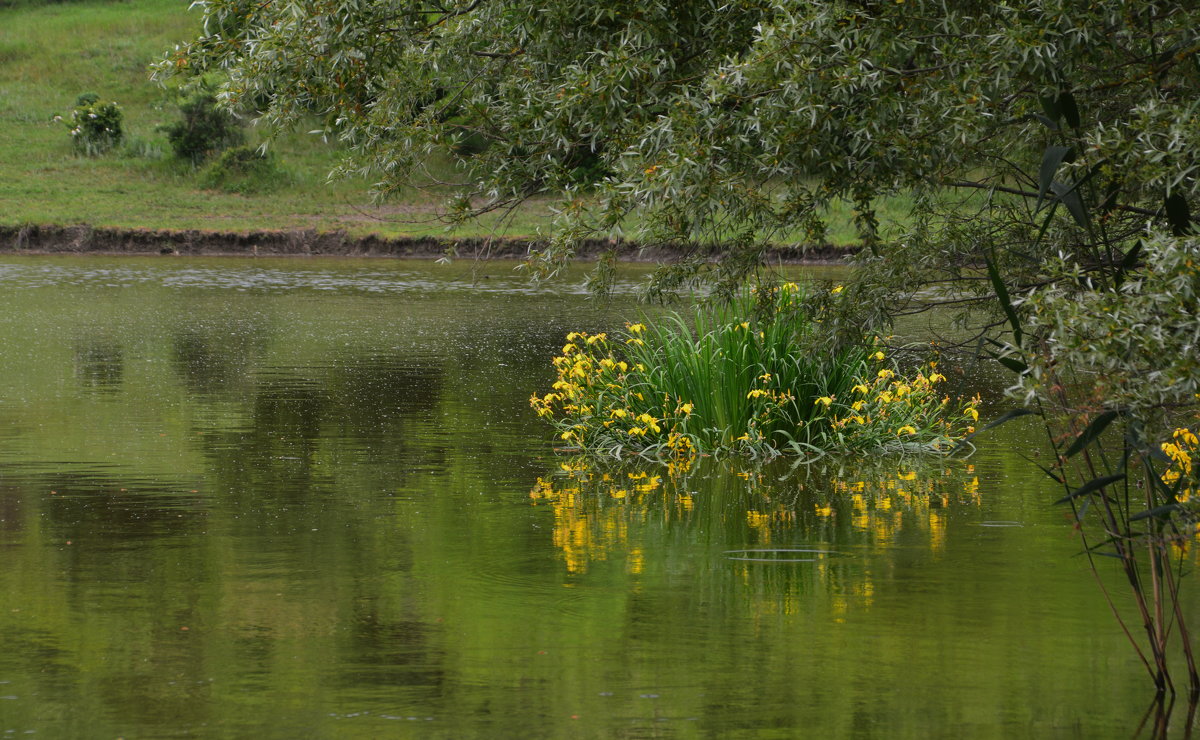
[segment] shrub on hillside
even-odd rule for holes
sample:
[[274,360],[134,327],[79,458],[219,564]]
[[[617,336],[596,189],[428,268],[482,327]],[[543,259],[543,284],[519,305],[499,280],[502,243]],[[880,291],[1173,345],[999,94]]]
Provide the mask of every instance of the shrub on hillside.
[[198,164],[220,151],[242,143],[244,136],[240,125],[234,115],[218,107],[214,94],[206,89],[200,88],[182,97],[178,103],[182,119],[162,128],[176,157]]
[[72,138],[72,145],[76,152],[89,156],[95,156],[107,152],[121,142],[123,137],[123,130],[122,126],[123,114],[117,103],[112,101],[101,101],[97,94],[88,92],[79,95],[68,120],[56,115],[55,120],[66,123]]

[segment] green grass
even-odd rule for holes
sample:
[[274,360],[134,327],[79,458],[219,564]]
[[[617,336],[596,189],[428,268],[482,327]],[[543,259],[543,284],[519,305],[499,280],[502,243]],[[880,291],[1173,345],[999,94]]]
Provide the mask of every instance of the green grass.
[[[380,233],[391,235],[441,233],[444,225],[431,221],[437,209],[436,199],[422,197],[378,207],[371,205],[366,181],[328,183],[325,176],[340,158],[336,150],[306,133],[286,133],[273,146],[289,177],[287,186],[268,193],[248,196],[205,189],[193,168],[170,157],[132,156],[129,150],[170,152],[158,125],[174,121],[178,113],[163,89],[149,79],[148,66],[164,52],[198,32],[199,15],[177,0],[132,0],[128,2],[93,2],[0,8],[0,205],[0,224],[90,223],[94,226],[221,230],[280,229],[343,229],[355,234]],[[78,94],[89,91],[118,102],[124,111],[127,147],[97,159],[75,155],[65,126],[52,120],[55,115],[68,115]],[[550,218],[547,207],[535,203],[522,211],[511,226],[515,233],[532,233]],[[486,222],[474,228],[474,233],[487,233],[495,226]]]
[[[95,1],[0,7],[0,225],[85,223],[100,227],[240,231],[260,229],[344,230],[352,235],[532,235],[550,227],[551,201],[534,201],[515,211],[502,226],[495,217],[448,232],[435,217],[440,204],[438,196],[418,191],[386,205],[372,205],[367,181],[327,182],[326,175],[340,159],[336,149],[300,131],[284,134],[272,145],[287,178],[284,186],[243,194],[206,189],[194,168],[161,154],[170,151],[158,126],[176,120],[178,113],[163,89],[149,79],[148,66],[168,50],[198,33],[199,15],[179,0],[131,0],[120,2]],[[68,115],[78,94],[93,91],[105,99],[118,101],[124,112],[126,144],[117,151],[95,159],[74,154],[65,126],[52,120],[55,115]],[[850,205],[836,204],[830,209],[828,241],[841,246],[857,242]],[[909,199],[898,196],[880,201],[881,221],[903,216]],[[251,145],[260,139],[250,131]]]
[[689,435],[704,450],[738,447],[739,439],[751,447],[758,443],[778,449],[793,441],[808,441],[829,426],[817,398],[846,396],[858,377],[866,371],[870,349],[865,345],[851,345],[829,356],[803,351],[812,344],[813,324],[806,312],[799,308],[795,284],[782,288],[771,313],[755,320],[754,296],[746,295],[733,302],[698,311],[690,325],[677,315],[647,328],[642,341],[626,346],[631,362],[646,367],[641,383],[647,397],[657,399],[665,396],[694,403],[695,411],[682,417],[674,430]]

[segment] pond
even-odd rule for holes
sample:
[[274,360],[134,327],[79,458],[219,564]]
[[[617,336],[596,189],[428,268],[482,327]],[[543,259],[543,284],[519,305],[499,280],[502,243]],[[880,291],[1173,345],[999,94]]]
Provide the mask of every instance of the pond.
[[[549,429],[530,412],[527,398],[552,382],[550,360],[568,331],[612,329],[641,311],[632,294],[644,270],[624,267],[612,302],[591,302],[577,279],[534,290],[512,266],[383,261],[4,257],[0,273],[0,737],[456,738],[1131,737],[1151,701],[1148,681],[1103,601],[1053,487],[1028,459],[1041,450],[1033,427],[1004,426],[965,461],[862,460],[797,467],[707,460],[676,476],[652,465],[583,468],[555,453]],[[968,372],[958,385],[996,397],[995,381]]]

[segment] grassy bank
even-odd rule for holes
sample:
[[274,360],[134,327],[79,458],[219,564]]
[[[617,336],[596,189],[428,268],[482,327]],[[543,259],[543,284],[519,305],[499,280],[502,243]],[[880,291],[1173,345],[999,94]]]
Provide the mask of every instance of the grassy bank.
[[[223,231],[286,230],[344,231],[351,236],[378,234],[387,237],[433,235],[465,237],[498,234],[513,236],[532,235],[550,222],[549,203],[528,203],[502,228],[487,220],[449,232],[436,219],[437,199],[421,192],[389,204],[372,205],[365,181],[327,183],[326,175],[339,157],[335,148],[301,132],[284,135],[274,146],[287,183],[270,193],[243,195],[206,189],[196,169],[173,158],[160,126],[178,119],[178,111],[163,89],[149,80],[147,66],[164,52],[198,32],[199,16],[177,0],[140,0],[93,2],[0,5],[0,225],[85,223],[98,227],[149,229],[199,229]],[[78,94],[91,91],[123,108],[126,143],[108,155],[92,158],[74,154],[67,128],[53,117],[68,115]],[[856,242],[848,206],[831,211],[829,241],[838,246]],[[905,198],[882,204],[883,216],[904,211]],[[250,143],[259,140],[251,130]]]

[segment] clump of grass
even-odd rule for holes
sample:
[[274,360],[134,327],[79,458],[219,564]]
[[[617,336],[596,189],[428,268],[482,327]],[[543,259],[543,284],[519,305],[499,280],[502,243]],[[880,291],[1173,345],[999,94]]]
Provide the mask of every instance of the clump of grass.
[[783,454],[811,455],[852,451],[921,452],[948,451],[956,441],[972,431],[978,415],[972,402],[953,403],[934,389],[944,379],[933,365],[908,378],[899,376],[873,339],[849,343],[841,349],[816,351],[814,325],[797,284],[787,283],[756,294],[745,294],[726,306],[697,309],[692,324],[674,314],[658,325],[631,324],[618,336],[572,332],[554,363],[558,376],[550,393],[530,398],[535,411],[554,425],[561,439],[591,454],[619,456],[627,454],[679,459],[698,453],[732,452],[767,457]]

